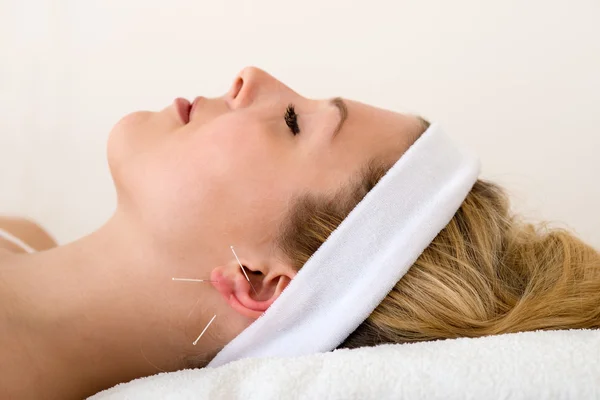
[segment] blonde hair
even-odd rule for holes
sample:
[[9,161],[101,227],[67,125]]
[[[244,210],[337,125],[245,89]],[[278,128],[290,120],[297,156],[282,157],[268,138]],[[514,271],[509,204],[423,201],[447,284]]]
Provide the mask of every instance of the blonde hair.
[[[501,188],[492,183],[478,180],[452,220],[438,235],[374,311],[338,348],[353,348],[380,344],[424,341],[462,337],[474,337],[522,331],[600,327],[600,254],[567,231],[528,224],[510,214],[507,196]],[[332,198],[306,196],[299,199],[281,234],[278,245],[297,269],[301,267],[364,196],[387,171],[386,167],[373,162],[365,169],[351,191],[341,191]]]

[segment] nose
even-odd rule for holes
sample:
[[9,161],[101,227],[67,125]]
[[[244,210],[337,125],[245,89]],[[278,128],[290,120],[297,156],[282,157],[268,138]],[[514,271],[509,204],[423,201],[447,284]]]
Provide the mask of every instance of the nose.
[[248,106],[259,99],[285,86],[268,73],[256,67],[246,67],[237,75],[226,97],[229,104],[232,109],[239,108],[243,108]]

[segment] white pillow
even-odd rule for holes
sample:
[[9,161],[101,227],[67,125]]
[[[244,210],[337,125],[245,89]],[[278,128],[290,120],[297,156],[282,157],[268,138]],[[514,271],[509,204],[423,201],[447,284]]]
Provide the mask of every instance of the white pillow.
[[293,358],[243,359],[218,368],[210,368],[164,373],[122,384],[93,396],[93,400],[137,399],[335,399],[529,399],[600,399],[600,330],[571,330],[567,331],[542,331],[492,336],[474,339],[465,338],[424,343],[387,345],[351,350],[338,350],[333,352]]

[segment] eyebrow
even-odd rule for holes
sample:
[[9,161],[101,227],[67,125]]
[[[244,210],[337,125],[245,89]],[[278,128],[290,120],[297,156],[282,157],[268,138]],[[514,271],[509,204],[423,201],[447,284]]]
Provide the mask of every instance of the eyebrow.
[[333,134],[332,139],[339,133],[343,126],[348,116],[348,110],[346,104],[341,97],[336,97],[330,100],[330,104],[334,106],[338,109],[340,115],[340,119],[338,124]]

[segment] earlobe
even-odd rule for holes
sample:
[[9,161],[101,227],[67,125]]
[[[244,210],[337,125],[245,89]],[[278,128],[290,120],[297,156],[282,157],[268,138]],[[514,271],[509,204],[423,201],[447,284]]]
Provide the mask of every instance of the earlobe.
[[[295,274],[275,273],[254,275],[250,274],[244,274],[239,265],[233,267],[231,266],[221,266],[214,269],[211,274],[212,285],[220,292],[224,300],[228,304],[238,313],[249,318],[257,319],[272,305],[292,279]],[[246,275],[248,275],[250,282],[246,279]]]

